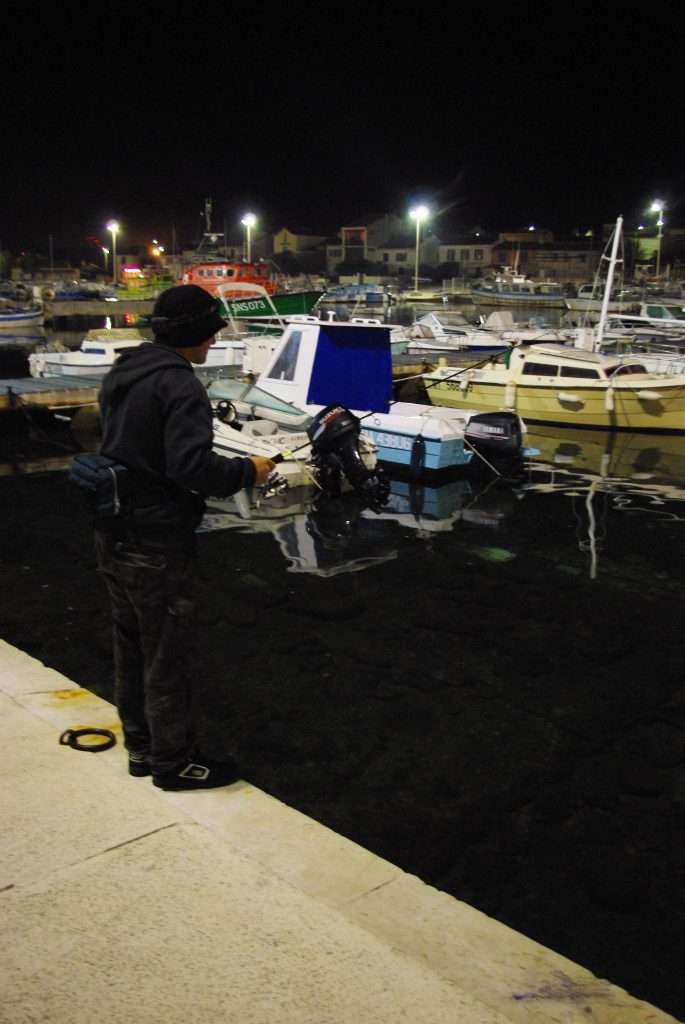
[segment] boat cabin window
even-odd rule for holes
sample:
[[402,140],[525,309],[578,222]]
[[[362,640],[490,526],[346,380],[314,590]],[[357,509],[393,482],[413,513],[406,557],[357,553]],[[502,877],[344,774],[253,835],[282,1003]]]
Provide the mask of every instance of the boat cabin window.
[[559,369],[558,365],[552,364],[543,364],[527,361],[524,364],[522,373],[525,375],[548,376],[546,377],[557,376]]
[[269,379],[278,380],[288,380],[290,381],[294,379],[296,366],[302,334],[302,331],[294,331],[289,338],[269,372]]
[[598,370],[588,367],[561,366],[561,376],[565,377],[582,378],[599,379],[600,375]]
[[204,277],[205,275],[205,271],[201,269],[197,271],[199,277]]
[[215,272],[216,276],[220,277],[224,276],[224,270],[221,268],[217,268]]

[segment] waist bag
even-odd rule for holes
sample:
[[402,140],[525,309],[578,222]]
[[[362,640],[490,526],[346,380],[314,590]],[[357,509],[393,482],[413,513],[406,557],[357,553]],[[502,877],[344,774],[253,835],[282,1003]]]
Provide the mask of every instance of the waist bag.
[[117,517],[125,514],[128,510],[132,487],[130,471],[125,466],[106,456],[100,454],[82,453],[73,458],[68,477],[81,491],[91,512],[95,515],[96,519]]

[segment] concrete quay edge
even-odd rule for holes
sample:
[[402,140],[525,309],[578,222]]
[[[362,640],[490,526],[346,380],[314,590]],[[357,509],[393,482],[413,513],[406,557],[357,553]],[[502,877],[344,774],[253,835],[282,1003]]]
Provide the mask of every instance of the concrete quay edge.
[[6,933],[14,938],[0,956],[0,1024],[22,1024],[41,1019],[76,1024],[95,1015],[106,1024],[134,1015],[142,1024],[240,1021],[249,1024],[318,1024],[384,1022],[491,1024],[672,1024],[676,1019],[465,904],[437,890],[245,782],[205,793],[165,793],[127,774],[123,744],[93,756],[57,743],[63,729],[79,726],[105,727],[121,735],[115,707],[0,639],[0,730],[6,754],[0,766],[0,894]]

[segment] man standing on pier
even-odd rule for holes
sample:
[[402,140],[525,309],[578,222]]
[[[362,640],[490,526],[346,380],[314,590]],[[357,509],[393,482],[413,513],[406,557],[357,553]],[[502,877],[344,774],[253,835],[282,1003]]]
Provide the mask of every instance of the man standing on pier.
[[112,607],[115,669],[115,697],[129,755],[129,774],[153,777],[153,784],[166,790],[203,789],[229,784],[238,778],[234,760],[214,761],[196,750],[191,729],[191,680],[198,667],[193,657],[195,531],[204,513],[206,496],[226,497],[246,487],[263,484],[275,465],[268,458],[224,458],[213,452],[212,410],[204,387],[190,365],[204,363],[217,332],[227,323],[220,317],[218,301],[196,285],[182,285],[163,292],[156,301],[151,321],[155,341],[123,352],[103,381],[100,399],[103,434],[101,453],[113,461],[116,514],[95,521],[97,564],[106,584]]

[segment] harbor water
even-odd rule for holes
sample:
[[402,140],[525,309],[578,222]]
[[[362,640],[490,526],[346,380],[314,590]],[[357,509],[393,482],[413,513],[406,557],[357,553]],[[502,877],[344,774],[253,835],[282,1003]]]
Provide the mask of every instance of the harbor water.
[[[258,502],[212,503],[199,538],[201,568],[195,712],[202,745],[215,758],[232,751],[249,781],[336,831],[678,1017],[685,1017],[682,970],[685,928],[685,730],[683,591],[685,574],[685,438],[529,427],[525,461],[497,477],[487,469],[432,485],[393,480],[388,504],[377,514],[351,496],[327,500],[295,490]],[[108,607],[95,567],[88,518],[66,477],[72,453],[97,444],[97,434],[61,418],[12,413],[0,425],[0,488],[4,525],[0,549],[1,637],[109,700],[113,699]],[[5,377],[18,375],[7,348],[0,352]],[[392,308],[388,319],[403,324],[412,311]],[[84,332],[77,330],[61,342],[75,348]]]

